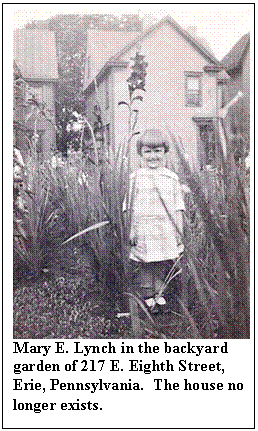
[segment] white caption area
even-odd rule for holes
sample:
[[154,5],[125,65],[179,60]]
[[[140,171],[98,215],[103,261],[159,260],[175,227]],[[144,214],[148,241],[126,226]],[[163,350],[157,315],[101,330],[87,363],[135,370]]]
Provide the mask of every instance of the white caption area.
[[9,345],[10,351],[4,369],[4,426],[14,428],[28,427],[33,428],[111,428],[158,428],[171,427],[175,428],[190,427],[237,428],[253,426],[253,355],[252,342],[248,340],[224,341],[186,340],[105,340],[60,340],[59,342],[50,340],[15,340]]

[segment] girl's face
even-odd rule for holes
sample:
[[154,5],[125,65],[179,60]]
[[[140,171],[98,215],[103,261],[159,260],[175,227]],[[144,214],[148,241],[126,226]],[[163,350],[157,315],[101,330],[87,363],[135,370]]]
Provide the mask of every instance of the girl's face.
[[144,145],[141,150],[142,159],[143,159],[145,163],[147,168],[152,169],[156,169],[164,166],[165,164],[165,151],[164,146],[160,146],[155,148],[152,148],[146,145]]

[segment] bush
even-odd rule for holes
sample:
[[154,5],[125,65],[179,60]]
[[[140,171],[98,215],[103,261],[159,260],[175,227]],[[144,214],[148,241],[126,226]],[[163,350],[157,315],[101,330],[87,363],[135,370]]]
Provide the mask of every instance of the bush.
[[[214,314],[219,322],[218,338],[249,338],[249,320],[250,316],[249,303],[249,245],[250,241],[249,228],[249,206],[244,194],[244,186],[240,171],[231,159],[224,160],[221,169],[205,170],[201,175],[191,171],[187,163],[179,152],[179,157],[184,167],[185,181],[191,190],[186,221],[186,256],[188,264],[188,269],[192,276],[199,299],[199,305],[206,320],[206,325],[199,329],[198,333],[200,337],[210,338],[212,317]],[[196,331],[196,326],[193,319],[191,325]],[[192,199],[192,205],[189,205]]]

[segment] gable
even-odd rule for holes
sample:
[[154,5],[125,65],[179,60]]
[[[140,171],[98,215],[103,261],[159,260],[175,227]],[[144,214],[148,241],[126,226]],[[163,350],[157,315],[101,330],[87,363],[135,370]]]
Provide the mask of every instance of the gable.
[[[108,64],[114,66],[126,58],[128,59],[128,53],[136,46],[140,45],[145,42],[146,39],[154,35],[158,35],[163,27],[169,27],[188,45],[198,54],[209,64],[220,65],[219,61],[214,56],[209,50],[201,45],[186,31],[174,20],[170,17],[166,17],[159,22],[159,23],[152,26],[142,33],[132,32],[120,32],[127,34],[123,37],[119,37],[118,32],[108,32],[90,31],[89,36],[93,39],[89,43],[89,60],[91,65],[90,76],[86,77],[87,71],[87,64],[86,69],[84,85],[84,90],[91,84],[92,80],[102,73]],[[96,36],[99,38],[97,42],[93,40]],[[111,33],[106,35],[106,41],[105,38],[105,33]],[[120,51],[118,48],[119,44],[121,47]],[[91,48],[95,46],[95,50]]]
[[[84,87],[86,87],[99,72],[104,66],[108,60],[123,48],[130,42],[136,38],[140,33],[135,31],[119,31],[111,30],[113,31],[97,30],[87,30],[87,58],[90,63],[86,65],[86,72]],[[87,69],[90,66],[90,78],[87,77],[88,70]]]
[[24,79],[36,81],[56,81],[58,78],[58,71],[55,38],[54,32],[46,30],[16,30],[14,33],[13,43],[14,49],[14,58],[19,68]]
[[249,47],[250,45],[250,33],[246,33],[248,34],[243,35],[224,58],[223,58],[221,62],[227,71],[232,71],[235,69],[239,68],[243,59],[244,55]]
[[162,26],[157,27],[143,38],[122,53],[117,57],[117,61],[129,62],[130,58],[134,57],[136,51],[140,51],[141,54],[145,56],[145,59],[148,63],[148,73],[153,69],[163,68],[161,69],[168,68],[170,77],[173,70],[173,75],[177,73],[177,70],[182,69],[187,72],[194,71],[203,72],[203,68],[209,66],[214,67],[214,63],[211,59],[204,55],[180,33],[168,22],[164,22]]
[[152,35],[152,33],[158,34],[159,31],[165,26],[169,26],[176,33],[195,49],[200,55],[211,63],[219,66],[219,61],[215,57],[209,50],[202,45],[200,45],[196,39],[189,33],[185,30],[174,20],[169,16],[160,21],[160,22],[154,25],[149,28],[130,43],[123,49],[114,56],[111,60],[113,61],[120,60],[123,55],[137,44],[141,44],[144,39]]

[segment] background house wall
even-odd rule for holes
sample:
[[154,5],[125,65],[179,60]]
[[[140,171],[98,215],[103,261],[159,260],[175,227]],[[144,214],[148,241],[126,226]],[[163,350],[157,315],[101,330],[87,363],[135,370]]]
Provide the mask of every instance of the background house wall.
[[[39,105],[38,110],[35,105],[30,105],[23,109],[23,120],[26,128],[30,130],[32,135],[35,130],[40,137],[38,144],[38,151],[42,159],[48,159],[51,154],[50,150],[56,148],[56,134],[55,125],[56,121],[55,106],[55,98],[56,86],[58,79],[58,73],[56,49],[55,37],[54,32],[46,30],[19,30],[14,31],[14,58],[21,72],[23,78],[27,84],[25,94],[25,102],[34,96]],[[24,147],[24,152],[27,152],[26,136],[20,140],[20,145]]]
[[[146,37],[118,60],[129,61],[138,51],[145,56],[144,60],[148,62],[146,82],[146,92],[142,93],[145,101],[139,103],[139,119],[137,129],[141,132],[150,127],[159,127],[165,131],[168,129],[181,138],[189,159],[194,165],[198,165],[198,152],[197,125],[192,121],[192,117],[213,117],[216,113],[216,93],[217,89],[216,76],[205,73],[202,68],[211,63],[200,54],[169,24],[165,23]],[[114,128],[116,145],[123,140],[127,130],[127,111],[124,105],[118,106],[119,101],[128,99],[127,79],[132,71],[128,68],[115,71],[114,78]],[[202,72],[202,107],[185,107],[185,72]],[[132,153],[133,169],[138,163],[134,142],[132,142]]]

